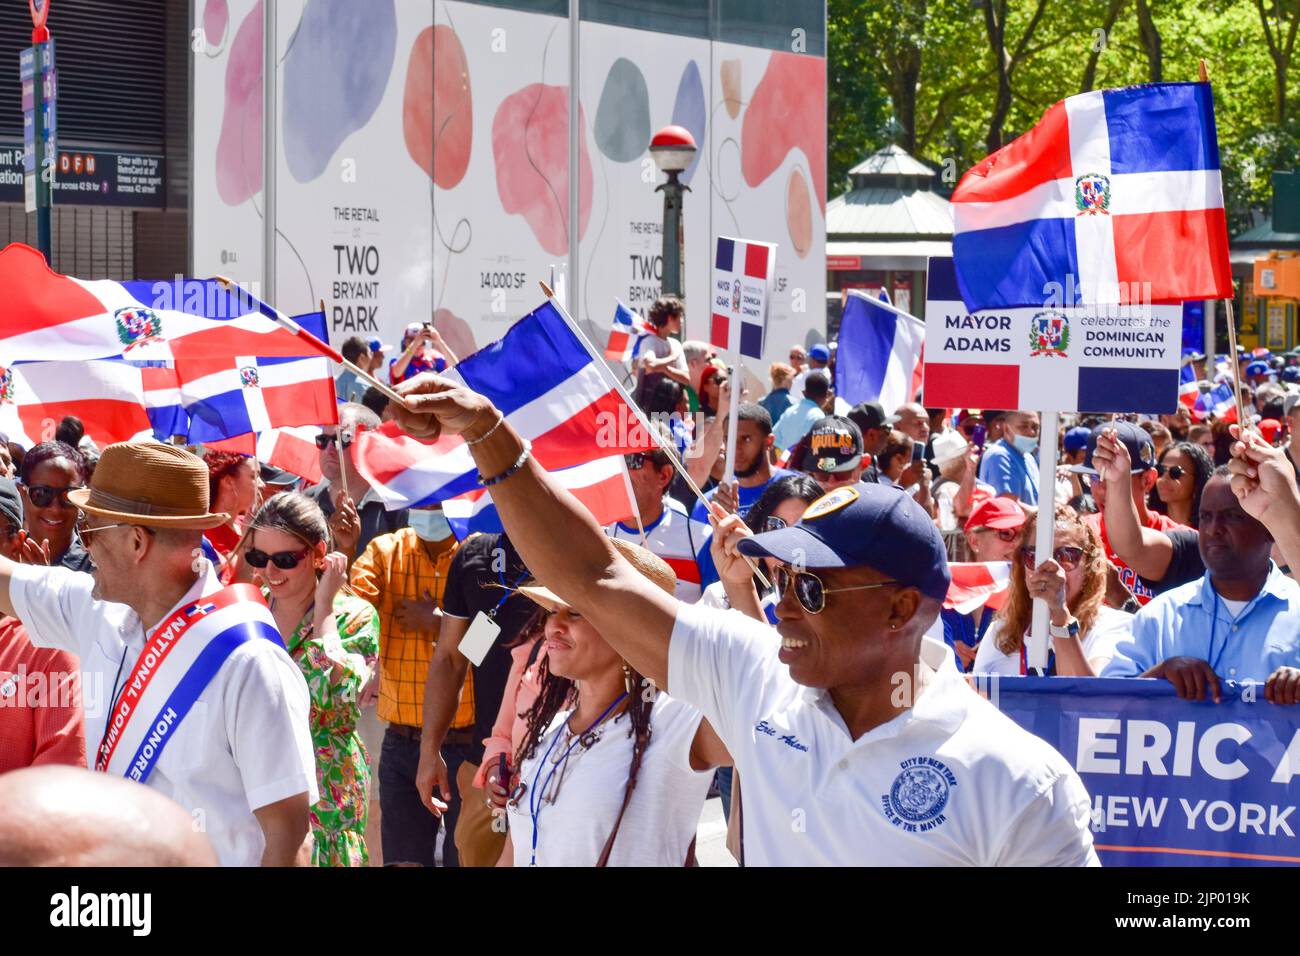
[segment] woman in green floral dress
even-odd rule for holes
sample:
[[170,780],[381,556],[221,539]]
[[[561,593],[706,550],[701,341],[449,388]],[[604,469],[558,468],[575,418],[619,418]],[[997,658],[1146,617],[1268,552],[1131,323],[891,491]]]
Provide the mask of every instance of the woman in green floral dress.
[[347,591],[347,563],[344,554],[327,551],[328,531],[324,515],[313,501],[298,493],[280,493],[267,500],[254,519],[242,557],[258,576],[288,651],[304,673],[311,699],[310,727],[317,764],[319,799],[310,812],[313,866],[367,866],[369,857],[364,837],[369,807],[368,755],[356,729],[360,714],[358,699],[375,666],[379,648],[379,616],[373,605]]

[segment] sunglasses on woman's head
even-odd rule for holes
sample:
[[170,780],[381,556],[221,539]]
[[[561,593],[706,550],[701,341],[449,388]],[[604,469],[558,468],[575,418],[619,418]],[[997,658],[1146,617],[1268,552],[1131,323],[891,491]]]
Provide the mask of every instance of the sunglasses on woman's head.
[[[334,444],[335,440],[335,436],[320,434],[315,437],[315,444],[318,449],[323,450]],[[341,436],[339,439],[342,448],[348,448],[352,442],[351,436]]]
[[273,563],[278,569],[287,570],[295,568],[309,554],[309,549],[305,548],[295,551],[283,551],[269,554],[259,549],[251,548],[245,552],[245,559],[250,566],[261,569],[267,567],[268,563]]
[[1157,465],[1156,469],[1158,477],[1163,477],[1167,474],[1172,480],[1177,481],[1181,480],[1187,472],[1182,466],[1173,466]]
[[[1065,570],[1073,570],[1078,567],[1086,553],[1083,548],[1068,546],[1064,546],[1054,550],[1052,554],[1053,559]],[[1020,553],[1026,568],[1031,571],[1036,567],[1036,550],[1032,547],[1023,547]]]
[[825,594],[840,592],[866,590],[900,584],[893,580],[863,585],[838,588],[827,588],[819,577],[811,572],[801,571],[792,573],[784,566],[778,565],[773,571],[773,582],[779,599],[784,597],[793,579],[795,597],[803,609],[810,614],[819,614],[825,609]]
[[68,502],[68,492],[85,487],[80,485],[59,487],[44,485],[25,485],[28,496],[33,505],[39,508],[47,508],[57,499],[63,507],[74,507]]

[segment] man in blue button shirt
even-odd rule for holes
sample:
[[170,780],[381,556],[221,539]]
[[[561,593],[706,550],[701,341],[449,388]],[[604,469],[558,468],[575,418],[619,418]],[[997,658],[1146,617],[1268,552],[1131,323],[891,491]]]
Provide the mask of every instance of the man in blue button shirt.
[[994,488],[996,494],[1012,498],[1030,506],[1037,506],[1039,490],[1038,464],[1034,455],[1037,449],[1039,432],[1038,416],[1035,412],[1016,411],[1007,413],[1004,420],[1002,438],[985,449],[977,477]]
[[1132,620],[1132,640],[1121,642],[1103,677],[1162,677],[1170,681],[1183,699],[1221,701],[1220,680],[1266,682],[1265,699],[1280,703],[1300,703],[1300,585],[1277,569],[1269,555],[1275,541],[1266,527],[1244,510],[1232,488],[1229,469],[1221,467],[1204,487],[1200,508],[1199,549],[1208,573],[1203,577],[1156,597]]

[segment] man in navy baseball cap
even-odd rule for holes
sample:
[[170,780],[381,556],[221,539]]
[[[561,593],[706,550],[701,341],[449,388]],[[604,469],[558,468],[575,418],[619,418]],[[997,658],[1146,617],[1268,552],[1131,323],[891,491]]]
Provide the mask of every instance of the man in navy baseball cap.
[[931,517],[908,495],[894,487],[861,482],[834,490],[811,504],[796,525],[739,540],[737,547],[743,556],[775,558],[774,582],[781,596],[777,611],[783,644],[780,656],[798,683],[815,687],[834,687],[845,674],[867,665],[898,666],[898,647],[863,648],[863,637],[897,631],[919,639],[939,613],[951,580],[943,541]]

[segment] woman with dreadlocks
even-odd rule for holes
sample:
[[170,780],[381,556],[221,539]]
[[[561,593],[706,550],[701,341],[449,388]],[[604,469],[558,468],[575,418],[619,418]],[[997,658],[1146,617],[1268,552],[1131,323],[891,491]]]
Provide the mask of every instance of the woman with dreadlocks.
[[[518,769],[508,807],[510,831],[501,865],[588,866],[678,866],[693,862],[694,838],[714,767],[731,765],[730,756],[699,710],[660,692],[633,669],[608,645],[593,626],[550,590],[534,584],[518,588],[543,608],[534,625],[543,628],[546,657],[540,666],[541,692],[525,716],[525,731],[513,763]],[[632,543],[616,539],[613,543],[636,569],[671,595],[676,576],[663,560]]]

